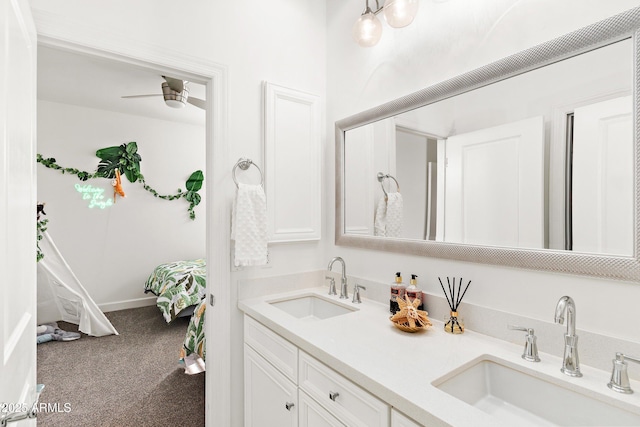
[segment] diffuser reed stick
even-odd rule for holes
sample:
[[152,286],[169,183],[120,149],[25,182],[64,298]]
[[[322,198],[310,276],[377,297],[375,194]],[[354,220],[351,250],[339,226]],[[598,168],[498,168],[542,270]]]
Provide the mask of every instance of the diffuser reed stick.
[[450,317],[444,327],[445,331],[457,334],[464,333],[464,326],[458,319],[458,315],[457,310],[471,283],[471,279],[467,284],[463,291],[462,288],[462,278],[460,278],[456,295],[456,278],[451,279],[447,276],[448,290],[448,294],[440,277],[438,279],[450,309]]

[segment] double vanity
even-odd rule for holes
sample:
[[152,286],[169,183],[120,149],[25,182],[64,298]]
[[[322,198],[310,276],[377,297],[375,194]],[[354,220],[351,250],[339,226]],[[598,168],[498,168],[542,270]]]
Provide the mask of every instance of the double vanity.
[[[335,245],[414,256],[408,265],[417,266],[419,256],[640,283],[640,217],[639,130],[640,8],[636,8],[519,53],[335,122]],[[326,272],[310,281],[296,280],[287,288],[278,277],[265,279],[276,291],[257,295],[239,286],[239,307],[244,313],[245,427],[272,426],[414,427],[419,426],[640,426],[640,405],[639,382],[628,382],[625,359],[640,362],[617,351],[640,354],[639,344],[617,340],[611,330],[624,319],[624,310],[619,310],[602,335],[584,330],[582,341],[585,364],[580,366],[573,299],[564,296],[557,304],[554,321],[566,324],[566,332],[551,329],[548,322],[520,317],[529,324],[514,327],[510,320],[520,316],[465,303],[466,331],[453,335],[443,331],[441,298],[428,295],[425,302],[434,326],[418,333],[404,333],[389,322],[389,286],[367,283],[361,304],[357,284],[347,282],[344,261],[336,256],[328,266],[341,262],[340,293],[335,279],[320,287]],[[376,234],[375,217],[385,188],[380,177],[393,177],[398,189],[403,186],[405,234]],[[407,151],[403,131],[425,138],[420,152]],[[496,330],[525,330],[518,344],[501,339]],[[538,353],[534,325],[546,351]],[[420,181],[402,173],[419,170]],[[418,215],[412,206],[430,206]],[[419,159],[417,166],[398,159]],[[429,194],[429,204],[415,194]]]
[[461,336],[444,332],[442,322],[432,318],[433,328],[415,334],[399,331],[389,320],[388,305],[362,297],[362,303],[353,303],[351,299],[328,294],[328,287],[317,287],[240,300],[239,308],[244,312],[245,370],[245,425],[383,427],[438,426],[640,426],[640,395],[616,393],[607,387],[611,373],[586,366],[579,367],[583,377],[572,377],[562,373],[563,358],[540,352],[540,362],[528,362],[521,357],[525,343],[524,333],[521,346],[467,330]]

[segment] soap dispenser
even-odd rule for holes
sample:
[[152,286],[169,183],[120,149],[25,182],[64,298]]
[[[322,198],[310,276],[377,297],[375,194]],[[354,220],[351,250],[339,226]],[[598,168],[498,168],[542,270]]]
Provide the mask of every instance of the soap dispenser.
[[403,284],[402,279],[401,272],[396,273],[395,281],[391,284],[390,291],[390,313],[394,314],[399,311],[399,305],[396,298],[404,299],[406,286]]
[[410,285],[406,289],[406,296],[413,300],[417,298],[420,300],[420,305],[416,308],[419,310],[424,310],[424,306],[423,295],[422,291],[417,287],[417,275],[413,274],[412,273],[410,281]]

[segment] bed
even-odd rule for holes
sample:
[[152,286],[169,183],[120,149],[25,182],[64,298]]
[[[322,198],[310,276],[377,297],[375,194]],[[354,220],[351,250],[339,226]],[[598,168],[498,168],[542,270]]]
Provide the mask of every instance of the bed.
[[153,294],[157,296],[156,305],[160,310],[166,322],[170,323],[177,318],[191,316],[183,344],[180,350],[180,361],[184,367],[187,374],[196,374],[204,371],[205,350],[205,341],[204,324],[206,304],[206,263],[204,259],[177,261],[158,265],[150,275],[145,284],[144,292]]
[[206,301],[204,298],[195,308],[189,323],[182,350],[181,349],[180,356],[182,360],[183,360],[189,356],[194,355],[199,356],[202,360],[206,360],[205,329],[205,321]]
[[177,261],[157,265],[145,283],[144,292],[153,294],[157,296],[156,304],[168,324],[178,317],[190,316],[206,294],[206,263],[204,259]]

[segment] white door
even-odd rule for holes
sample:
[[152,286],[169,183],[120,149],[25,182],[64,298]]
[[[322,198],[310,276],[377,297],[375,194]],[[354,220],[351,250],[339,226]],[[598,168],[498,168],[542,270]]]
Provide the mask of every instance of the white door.
[[630,95],[578,108],[574,111],[573,163],[572,192],[572,230],[574,251],[627,255],[633,255],[633,220],[634,206],[633,187],[634,159],[632,114],[632,101]]
[[[396,131],[396,159],[398,167],[395,176],[401,186],[401,191],[403,198],[403,213],[402,230],[399,237],[404,238],[424,240],[426,232],[427,214],[427,198],[430,194],[427,187],[428,181],[428,141],[425,135],[398,127]],[[391,182],[391,190],[395,192],[395,183]]]
[[544,117],[535,117],[515,122],[450,137],[446,140],[446,156],[444,222],[444,241],[449,242],[513,247],[544,248]]
[[[395,125],[393,117],[347,131],[345,137],[345,164],[349,164],[349,168],[345,169],[344,185],[345,191],[345,205],[344,209],[346,234],[374,235],[374,221],[376,208],[383,194],[380,184],[377,179],[378,172],[395,176],[396,172],[396,150]],[[390,188],[395,192],[395,185],[392,181]],[[389,187],[389,183],[385,181],[385,189]]]
[[[0,1],[0,17],[2,24],[0,46],[1,75],[0,84],[0,203],[0,285],[0,401],[3,416],[11,408],[20,410],[34,401],[36,377],[36,259],[35,137],[36,97],[36,32],[27,0]],[[35,420],[16,422],[20,425],[35,425]]]

